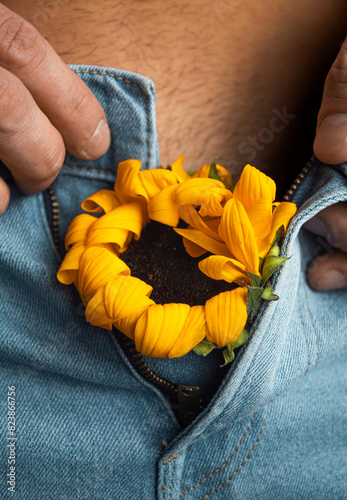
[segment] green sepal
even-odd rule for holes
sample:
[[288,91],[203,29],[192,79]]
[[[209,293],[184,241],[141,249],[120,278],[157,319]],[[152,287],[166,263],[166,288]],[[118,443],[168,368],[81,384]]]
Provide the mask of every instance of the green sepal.
[[280,254],[280,249],[276,242],[274,243],[272,247],[270,249],[267,255],[268,256],[273,256],[278,257]]
[[[274,255],[272,255],[269,253],[265,260],[263,267],[262,274],[262,280],[261,284],[264,285],[270,278],[274,273],[284,262],[288,260],[289,259],[285,257],[281,257]],[[274,246],[277,247],[277,245]]]
[[251,287],[260,287],[261,285],[262,279],[263,278],[259,276],[254,274],[249,271],[247,271],[249,276],[250,276],[251,283]]
[[246,285],[248,289],[247,308],[248,320],[253,321],[261,307],[262,303],[261,297],[264,290],[262,287],[249,287]]
[[193,348],[193,351],[197,354],[205,357],[206,356],[215,348],[217,347],[215,343],[205,340],[203,340]]
[[209,173],[208,177],[219,181],[222,182],[221,178],[220,177],[216,166],[217,164],[217,158],[215,158],[212,163],[210,167]]
[[261,298],[268,301],[277,301],[279,297],[275,294],[271,286],[272,285],[267,285],[263,291],[262,295],[261,293]]
[[246,285],[248,290],[247,299],[247,313],[249,317],[254,316],[257,311],[259,310],[260,304],[260,299],[262,294],[264,290],[262,287],[251,287],[247,285]]
[[242,345],[247,341],[248,337],[248,330],[244,329],[237,340],[234,342],[227,344],[226,347],[223,351],[223,355],[225,363],[223,366],[233,361],[235,357],[234,349],[241,346]]

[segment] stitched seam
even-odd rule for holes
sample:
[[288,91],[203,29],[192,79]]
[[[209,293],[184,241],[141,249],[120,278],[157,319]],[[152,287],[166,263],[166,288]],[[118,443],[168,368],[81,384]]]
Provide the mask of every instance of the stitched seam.
[[149,164],[149,118],[147,104],[147,99],[145,102],[144,108],[145,106],[146,124],[146,141],[147,151],[146,167],[148,170]]
[[320,355],[320,346],[318,334],[316,328],[311,310],[309,306],[309,302],[306,290],[305,292],[305,299],[306,297],[307,306],[310,316],[314,331],[316,339],[317,351],[317,359],[316,363],[317,363]]
[[236,448],[232,455],[228,458],[226,462],[222,464],[222,465],[207,476],[196,484],[187,490],[179,494],[180,497],[191,491],[197,487],[226,466],[232,459],[236,454],[240,447],[242,443],[245,439],[251,427],[255,417],[256,413],[256,411],[253,415],[249,425],[246,431]]
[[[163,462],[164,466],[163,475],[163,481],[161,491],[162,489],[162,499],[165,500],[165,492],[166,488],[165,483],[166,467],[169,462],[176,459],[180,454],[181,453],[177,453],[175,456],[171,457]],[[171,483],[170,485],[170,491],[171,489]],[[171,491],[170,493],[170,499],[171,497]],[[172,484],[172,479],[171,482]],[[174,464],[175,466],[175,463]]]
[[166,467],[167,463],[164,462],[163,480],[162,487],[162,500],[165,500],[165,489],[166,489],[165,485],[165,481]]
[[117,80],[122,81],[126,83],[128,83],[132,85],[140,90],[144,98],[144,104],[146,120],[146,133],[147,155],[146,166],[148,169],[149,163],[149,117],[146,98],[145,95],[142,90],[141,86],[123,77],[117,77],[115,74],[104,71],[78,70],[74,70],[75,74],[81,73],[96,74],[110,76]]
[[164,464],[164,465],[170,462],[171,461],[176,459],[181,453],[180,451],[179,453],[178,453],[172,457],[171,457],[163,462]]
[[304,335],[305,341],[307,348],[307,365],[304,376],[308,371],[310,363],[310,358],[308,341],[306,331],[301,312],[300,308],[298,305],[298,310],[302,326]]
[[170,484],[169,493],[170,493],[169,496],[169,500],[171,500],[172,494],[172,490],[174,475],[175,465],[176,461],[173,462],[172,475]]
[[256,440],[250,452],[238,468],[233,474],[231,477],[214,489],[208,494],[204,496],[201,500],[204,500],[220,489],[232,480],[239,471],[251,456],[261,437],[263,433],[265,426],[267,422],[266,417],[267,419],[267,411],[266,413],[264,423],[259,435]]
[[102,75],[110,76],[117,80],[123,81],[126,83],[128,83],[142,90],[140,86],[141,85],[139,85],[135,83],[130,80],[128,80],[123,77],[119,77],[112,73],[110,73],[105,71],[101,71],[81,70],[73,70],[76,74],[79,73],[97,74]]
[[63,164],[63,167],[66,168],[80,170],[86,171],[94,173],[100,173],[107,174],[111,175],[116,176],[116,174],[110,170],[106,170],[90,168],[80,166]]

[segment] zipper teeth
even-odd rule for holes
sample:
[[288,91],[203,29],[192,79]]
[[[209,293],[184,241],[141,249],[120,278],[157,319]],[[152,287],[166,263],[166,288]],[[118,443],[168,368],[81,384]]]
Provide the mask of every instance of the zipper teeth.
[[301,183],[308,173],[309,171],[312,167],[314,156],[312,156],[310,160],[302,170],[289,189],[284,197],[284,201],[291,201],[296,191]]
[[136,368],[144,378],[153,383],[159,387],[163,387],[168,390],[172,393],[177,393],[178,391],[177,387],[173,384],[165,379],[158,376],[151,370],[146,362],[140,353],[136,349],[133,341],[131,340],[123,344],[136,367]]
[[52,235],[54,244],[57,251],[61,256],[60,247],[60,207],[59,200],[54,186],[52,183],[47,189],[48,194],[50,199],[51,212],[52,220]]

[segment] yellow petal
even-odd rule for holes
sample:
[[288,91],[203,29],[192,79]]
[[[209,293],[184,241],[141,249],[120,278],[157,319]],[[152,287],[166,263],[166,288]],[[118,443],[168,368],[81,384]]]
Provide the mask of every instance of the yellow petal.
[[117,171],[117,178],[114,186],[114,190],[119,200],[123,203],[128,203],[136,200],[137,197],[142,197],[147,200],[147,194],[139,178],[138,174],[142,165],[142,163],[138,160],[130,159],[119,163]]
[[132,233],[137,241],[140,236],[142,228],[145,223],[142,207],[139,203],[129,203],[120,206],[96,220],[96,221],[88,235],[86,246],[92,246],[104,243],[113,243],[119,246],[120,251],[123,251],[123,248],[128,240],[128,234]]
[[[222,181],[225,186],[227,187],[231,186],[232,182],[232,177],[230,172],[224,167],[218,164],[216,166],[218,174]],[[211,165],[204,165],[193,175],[194,179],[196,177],[202,177],[207,178],[209,175]]]
[[194,205],[200,205],[208,200],[212,196],[214,196],[213,191],[212,193],[213,188],[221,188],[224,192],[225,190],[223,183],[217,180],[209,178],[193,178],[179,185],[176,191],[175,196],[175,202],[179,205],[193,204]]
[[254,231],[256,237],[258,241],[267,235],[271,228],[272,220],[272,203],[270,199],[266,198],[259,198],[254,204],[248,211],[247,214]]
[[208,333],[204,306],[192,306],[190,310],[183,327],[180,333],[167,356],[171,358],[183,356],[193,349],[196,345],[204,339]]
[[214,218],[208,217],[204,217],[203,219],[205,223],[213,232],[218,234],[218,235],[220,238],[219,233],[218,231],[220,223],[220,217],[212,217]]
[[130,270],[126,264],[120,259],[118,257],[116,253],[102,247],[97,246],[87,248],[82,255],[80,261],[80,266],[76,286],[84,303],[87,303],[100,287],[104,287],[111,280],[120,274],[130,275]]
[[96,192],[84,200],[81,204],[82,209],[87,212],[96,213],[109,212],[121,204],[114,191],[104,189]]
[[242,203],[247,212],[259,198],[268,198],[272,203],[275,199],[276,191],[276,184],[271,178],[250,165],[246,165],[244,168],[233,192],[234,197]]
[[175,176],[177,180],[181,183],[191,179],[190,175],[183,169],[182,165],[184,160],[185,160],[185,156],[181,155],[171,166],[171,170]]
[[205,311],[208,329],[207,340],[215,343],[221,347],[237,340],[244,329],[247,319],[247,289],[244,287],[222,293],[208,300],[205,305]]
[[155,302],[150,299],[148,299],[150,303],[145,307],[141,309],[137,309],[131,314],[120,320],[113,323],[114,327],[118,329],[128,337],[134,340],[134,334],[137,322],[139,318],[148,307]]
[[156,195],[166,188],[177,183],[177,177],[172,171],[160,168],[140,171],[142,165],[140,161],[136,160],[127,160],[127,161],[119,163],[117,174],[117,178],[114,189],[117,196],[124,203],[128,203],[132,201],[136,201],[136,198],[141,197],[147,202]]
[[177,188],[178,188],[179,184],[176,184],[165,189],[159,193],[151,199],[148,205],[148,212],[149,218],[170,226],[177,226],[179,219],[179,206],[175,203],[174,199],[174,195]]
[[177,233],[210,252],[215,254],[224,255],[231,257],[230,252],[225,244],[215,240],[200,231],[194,229],[190,229],[174,228]]
[[85,250],[85,245],[81,244],[75,244],[68,252],[65,256],[63,261],[61,264],[57,274],[57,279],[62,283],[66,285],[71,284],[75,281],[80,264],[80,260],[82,255]]
[[212,217],[216,217],[221,216],[223,209],[223,205],[233,196],[230,190],[217,188],[213,188],[204,199],[201,204],[201,209],[200,207],[199,214],[203,217],[208,216]]
[[218,255],[213,255],[199,262],[199,268],[204,274],[213,279],[218,280],[223,280],[230,283],[236,282],[240,286],[244,286],[245,283],[250,284],[250,280],[246,266],[234,259]]
[[183,220],[190,226],[195,229],[199,230],[208,236],[218,241],[223,241],[218,233],[219,232],[214,231],[207,225],[199,214],[196,210],[192,205],[182,205],[179,210],[180,218]]
[[120,275],[108,282],[105,288],[105,308],[110,317],[113,318],[113,322],[118,321],[132,314],[135,310],[145,308],[154,303],[149,297],[153,289],[152,287],[141,280],[135,277],[124,275]]
[[70,246],[77,243],[81,244],[86,242],[87,236],[90,228],[98,219],[91,215],[85,214],[80,214],[74,218],[70,224],[65,237],[65,249],[68,250]]
[[86,306],[85,316],[87,321],[94,326],[97,326],[105,329],[112,330],[112,318],[109,316],[105,307],[105,287],[100,287],[93,296],[88,302]]
[[272,215],[271,229],[264,239],[260,241],[259,250],[260,254],[263,258],[267,254],[273,242],[276,235],[277,230],[283,225],[285,230],[286,230],[290,220],[296,212],[297,208],[295,204],[290,202],[280,202],[276,207]]
[[161,358],[167,357],[178,337],[184,325],[190,310],[190,306],[186,304],[169,303],[169,304],[160,305],[156,304],[151,306],[142,314],[137,322],[135,330],[135,341],[136,349],[141,353],[146,356]]
[[204,165],[197,171],[196,171],[192,177],[195,178],[207,178],[209,177],[210,167],[212,166],[208,165]]
[[184,246],[187,253],[192,257],[196,258],[201,256],[207,252],[207,250],[203,248],[189,240],[183,237],[182,240]]
[[244,208],[240,201],[233,198],[226,203],[224,208],[219,229],[220,236],[222,237],[230,251],[232,257],[246,266],[248,270],[255,274],[259,275],[259,258],[257,244],[255,234]]
[[159,193],[164,189],[172,185],[177,184],[177,179],[173,172],[162,168],[157,169],[145,170],[139,172],[138,176],[145,190],[147,195],[146,199],[148,201]]

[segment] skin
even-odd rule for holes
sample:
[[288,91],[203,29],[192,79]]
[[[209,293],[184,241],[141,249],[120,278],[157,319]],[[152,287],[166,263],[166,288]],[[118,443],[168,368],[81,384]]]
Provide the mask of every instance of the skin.
[[[80,79],[64,63],[93,64],[120,68],[144,74],[155,82],[157,94],[157,121],[162,164],[170,163],[183,153],[187,156],[187,171],[210,161],[218,154],[219,162],[230,168],[236,179],[245,163],[250,162],[273,177],[280,187],[287,186],[310,155],[313,139],[315,153],[322,161],[332,164],[347,160],[347,44],[339,47],[345,36],[347,12],[346,0],[295,0],[291,2],[266,0],[176,1],[164,6],[162,0],[135,0],[131,2],[105,0],[97,3],[90,0],[53,0],[41,1],[11,0],[0,5],[0,158],[10,169],[18,186],[26,193],[36,193],[46,188],[59,173],[66,150],[83,159],[95,159],[105,153],[111,141],[102,107]],[[307,228],[331,241],[335,249],[326,258],[314,262],[308,270],[308,281],[313,288],[321,290],[347,286],[347,209],[345,204],[338,204],[322,212]],[[9,199],[9,188],[0,179],[0,214],[6,209]],[[285,109],[291,117],[283,128],[275,116]],[[323,97],[320,90],[328,72]],[[319,110],[315,140],[315,122]]]

